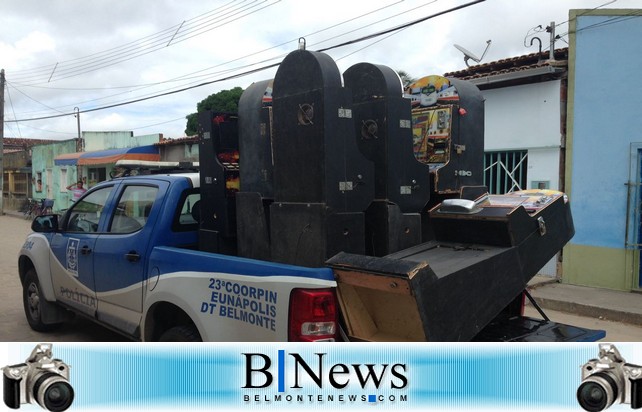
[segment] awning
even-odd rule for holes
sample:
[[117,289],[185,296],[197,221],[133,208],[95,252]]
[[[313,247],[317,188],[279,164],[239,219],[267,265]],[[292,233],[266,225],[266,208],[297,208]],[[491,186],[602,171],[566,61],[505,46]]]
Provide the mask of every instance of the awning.
[[125,148],[88,152],[80,152],[63,154],[58,156],[54,159],[54,164],[59,166],[68,165],[98,165],[111,164],[123,159],[130,160],[160,161],[160,155],[157,147],[150,145],[131,148]]
[[70,153],[64,154],[57,156],[54,160],[54,164],[57,165],[61,166],[66,165],[76,165],[78,161],[78,158],[85,152],[77,152],[75,153]]

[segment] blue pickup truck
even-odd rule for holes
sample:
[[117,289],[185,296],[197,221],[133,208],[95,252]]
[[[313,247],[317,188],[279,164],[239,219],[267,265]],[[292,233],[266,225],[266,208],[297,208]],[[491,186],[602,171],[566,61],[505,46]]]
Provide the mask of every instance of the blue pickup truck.
[[24,307],[30,327],[39,331],[51,330],[67,319],[72,312],[86,316],[131,338],[149,341],[169,340],[248,341],[299,341],[336,339],[337,319],[333,274],[330,268],[312,269],[196,251],[198,242],[199,179],[197,173],[186,174],[145,176],[111,180],[93,188],[60,218],[55,215],[40,217],[34,222],[35,232],[28,237],[21,250],[19,259],[20,277],[24,287]]

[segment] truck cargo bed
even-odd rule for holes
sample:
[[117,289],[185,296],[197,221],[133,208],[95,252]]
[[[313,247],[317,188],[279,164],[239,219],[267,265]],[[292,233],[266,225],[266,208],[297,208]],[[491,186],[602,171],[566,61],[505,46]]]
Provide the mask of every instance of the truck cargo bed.
[[524,290],[528,282],[546,262],[552,258],[574,234],[569,205],[563,197],[537,197],[538,208],[527,211],[522,204],[530,197],[515,195],[505,196],[492,196],[471,205],[470,212],[438,206],[431,210],[431,220],[437,239],[382,257],[375,257],[341,253],[328,260],[327,264],[334,270],[344,322],[351,338],[372,341],[466,341],[474,338],[501,313],[504,308]]

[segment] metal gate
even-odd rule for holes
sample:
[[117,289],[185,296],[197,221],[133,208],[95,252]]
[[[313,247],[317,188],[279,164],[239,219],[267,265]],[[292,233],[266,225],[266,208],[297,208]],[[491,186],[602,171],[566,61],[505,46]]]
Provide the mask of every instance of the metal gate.
[[490,152],[485,153],[484,164],[484,183],[488,188],[490,194],[502,194],[527,188],[527,168],[528,152],[524,150],[522,151]]

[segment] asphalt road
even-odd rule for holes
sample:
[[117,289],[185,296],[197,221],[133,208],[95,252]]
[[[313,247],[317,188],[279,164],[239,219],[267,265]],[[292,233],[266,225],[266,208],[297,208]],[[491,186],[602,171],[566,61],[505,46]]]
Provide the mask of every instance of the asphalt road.
[[[0,341],[11,342],[95,342],[128,341],[125,337],[98,325],[82,317],[78,317],[55,332],[41,333],[31,330],[25,318],[22,302],[22,289],[18,276],[18,269],[17,260],[19,251],[26,237],[30,231],[30,221],[8,215],[0,216]],[[642,342],[642,327],[590,318],[582,317],[560,312],[547,311],[548,316],[554,321],[593,329],[603,329],[607,331],[607,340],[611,342],[625,342],[629,341]],[[531,307],[526,307],[526,315],[538,317],[537,312]]]

